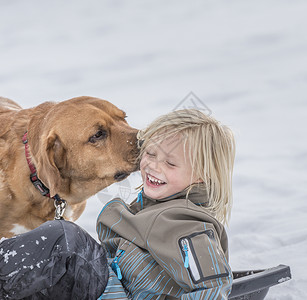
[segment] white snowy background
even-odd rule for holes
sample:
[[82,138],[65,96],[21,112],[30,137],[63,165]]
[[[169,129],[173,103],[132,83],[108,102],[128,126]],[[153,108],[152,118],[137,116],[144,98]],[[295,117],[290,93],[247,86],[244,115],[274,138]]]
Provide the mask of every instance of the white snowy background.
[[[173,110],[189,92],[193,91],[212,112],[215,117],[232,128],[236,136],[237,150],[234,177],[234,202],[231,222],[228,229],[230,246],[230,260],[233,270],[272,267],[281,263],[291,266],[293,279],[270,289],[268,300],[307,299],[307,201],[307,146],[306,135],[307,115],[307,0],[220,0],[165,0],[132,1],[114,0],[68,0],[64,1],[56,0],[0,0],[0,95],[13,99],[26,108],[51,100],[60,101],[82,95],[95,96],[109,100],[127,112],[129,124],[141,129],[157,116]],[[91,198],[82,217],[77,222],[95,237],[95,222],[104,202],[119,194],[129,202],[135,195],[134,187],[140,182],[139,174],[135,174],[124,182],[111,187]]]

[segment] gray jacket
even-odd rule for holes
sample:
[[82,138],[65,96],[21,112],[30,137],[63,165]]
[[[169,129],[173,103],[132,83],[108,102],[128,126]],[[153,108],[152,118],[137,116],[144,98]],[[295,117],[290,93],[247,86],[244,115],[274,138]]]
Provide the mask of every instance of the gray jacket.
[[207,208],[207,195],[201,184],[192,187],[187,200],[185,191],[161,200],[151,199],[142,194],[141,201],[135,201],[129,206],[120,199],[115,199],[106,204],[98,217],[97,228],[99,239],[105,246],[113,260],[112,267],[120,280],[130,298],[135,299],[206,299],[209,295],[214,299],[226,299],[230,291],[232,282],[232,273],[228,264],[228,249],[226,232],[223,226],[212,216]]

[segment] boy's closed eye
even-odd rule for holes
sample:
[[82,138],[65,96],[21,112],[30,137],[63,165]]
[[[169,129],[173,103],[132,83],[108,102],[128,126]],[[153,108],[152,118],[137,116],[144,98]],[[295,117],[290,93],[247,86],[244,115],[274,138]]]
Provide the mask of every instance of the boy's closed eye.
[[172,167],[176,167],[176,164],[173,163],[169,161],[166,161],[167,165],[171,166]]
[[153,152],[146,151],[146,154],[151,157],[155,157],[157,155]]

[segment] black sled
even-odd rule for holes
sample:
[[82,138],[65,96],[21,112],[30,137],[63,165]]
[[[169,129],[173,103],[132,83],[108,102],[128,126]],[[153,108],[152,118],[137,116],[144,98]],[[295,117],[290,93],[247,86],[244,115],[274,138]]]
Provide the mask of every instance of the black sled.
[[233,272],[233,282],[231,294],[229,296],[228,300],[261,300],[265,298],[268,292],[270,287],[291,279],[290,267],[285,265],[280,265],[275,267],[262,270],[236,271]]

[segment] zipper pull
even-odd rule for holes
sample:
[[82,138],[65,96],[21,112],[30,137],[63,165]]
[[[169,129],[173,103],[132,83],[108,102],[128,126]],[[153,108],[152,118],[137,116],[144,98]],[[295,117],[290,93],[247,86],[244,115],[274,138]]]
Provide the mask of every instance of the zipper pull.
[[124,250],[120,250],[120,251],[116,257],[114,259],[112,265],[113,270],[116,272],[117,276],[117,277],[120,281],[122,278],[122,274],[120,268],[118,264],[118,262],[121,256],[125,251]]
[[116,270],[117,277],[120,281],[122,278],[122,276],[120,268],[118,264],[118,257],[116,257],[113,262],[115,270]]
[[186,240],[182,240],[183,248],[184,254],[185,252],[184,267],[187,268],[189,267],[189,262],[188,251],[189,251],[188,249],[187,242]]
[[138,193],[137,200],[136,202],[139,203],[140,201],[141,205],[141,209],[143,209],[143,196],[142,198],[143,187],[142,190]]

